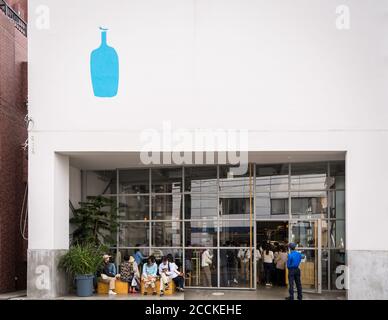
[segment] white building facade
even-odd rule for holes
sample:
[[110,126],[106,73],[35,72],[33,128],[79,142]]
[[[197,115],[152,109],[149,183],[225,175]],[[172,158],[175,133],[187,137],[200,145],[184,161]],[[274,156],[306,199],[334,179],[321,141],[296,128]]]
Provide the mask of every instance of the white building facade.
[[[388,11],[388,3],[384,1],[371,5],[360,0],[345,5],[332,1],[313,1],[207,0],[114,0],[109,5],[103,0],[65,1],[31,1],[29,5],[30,18],[29,37],[29,115],[31,122],[29,135],[29,211],[28,295],[36,299],[66,295],[65,277],[57,270],[58,257],[69,248],[69,200],[75,205],[85,197],[85,176],[87,172],[114,171],[120,177],[120,170],[147,169],[151,176],[150,185],[152,189],[152,168],[169,167],[194,167],[199,163],[177,163],[178,155],[169,162],[167,155],[173,151],[187,151],[199,156],[203,152],[245,150],[251,172],[246,179],[252,185],[250,217],[253,247],[257,240],[255,232],[258,212],[258,167],[267,165],[288,164],[286,199],[292,203],[293,164],[327,163],[329,173],[324,175],[324,190],[330,199],[330,163],[343,162],[346,169],[343,191],[345,196],[344,239],[343,249],[346,254],[346,290],[348,299],[388,299],[388,244],[385,240],[388,208],[386,197],[388,173],[384,168],[388,160],[388,40],[384,40],[388,26],[384,13]],[[194,138],[199,129],[209,138],[232,132],[234,138],[196,145]],[[185,216],[182,212],[180,241],[182,248],[175,244],[169,246],[182,251],[182,260],[186,257]],[[161,164],[145,163],[141,151],[161,151]],[[97,58],[92,57],[93,50],[104,48],[105,34],[109,45],[117,53],[117,64],[112,50],[102,50]],[[218,187],[224,183],[220,174],[223,164],[219,156],[216,179]],[[291,223],[293,210],[287,207],[283,220]],[[221,196],[217,190],[216,212],[219,221]],[[163,246],[153,243],[151,225],[148,249]],[[221,263],[217,268],[216,284],[220,288]],[[217,236],[218,257],[221,262],[221,239]],[[100,188],[89,181],[88,188]],[[181,195],[184,199],[186,190],[182,186]],[[109,195],[120,197],[118,190]],[[186,182],[183,170],[182,185]],[[152,191],[148,193],[152,205]]]

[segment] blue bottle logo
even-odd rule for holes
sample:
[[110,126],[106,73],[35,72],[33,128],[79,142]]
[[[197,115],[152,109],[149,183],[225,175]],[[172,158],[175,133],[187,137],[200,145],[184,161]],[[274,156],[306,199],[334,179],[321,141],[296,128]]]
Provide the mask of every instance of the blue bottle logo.
[[94,95],[97,97],[103,97],[107,98],[116,96],[118,91],[119,79],[119,62],[118,55],[115,49],[107,45],[107,29],[100,27],[101,33],[101,43],[100,47],[92,51],[91,55],[90,62],[91,77]]

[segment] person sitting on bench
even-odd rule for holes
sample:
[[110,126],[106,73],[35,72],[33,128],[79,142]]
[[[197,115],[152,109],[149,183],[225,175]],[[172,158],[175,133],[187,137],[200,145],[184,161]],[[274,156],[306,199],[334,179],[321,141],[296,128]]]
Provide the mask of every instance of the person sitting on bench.
[[115,288],[116,279],[118,276],[116,271],[116,267],[112,260],[112,256],[106,254],[102,256],[104,261],[103,270],[101,276],[102,281],[106,283],[109,283],[109,294],[116,295],[116,292],[114,292]]
[[147,293],[147,288],[151,287],[153,290],[153,295],[157,294],[156,290],[156,286],[155,284],[157,277],[157,265],[155,261],[155,257],[154,256],[150,256],[149,258],[148,256],[147,262],[143,267],[142,278],[144,282],[144,286],[146,290],[144,291],[144,295],[148,294]]
[[162,296],[164,295],[164,291],[168,289],[170,283],[172,278],[172,274],[170,268],[170,264],[167,257],[165,255],[162,259],[162,261],[159,266],[160,284],[160,296]]
[[128,283],[129,285],[129,293],[134,293],[139,290],[139,280],[140,276],[139,273],[138,266],[133,256],[124,255],[124,261],[120,266],[120,280]]
[[183,288],[184,284],[184,273],[180,272],[178,267],[174,260],[173,256],[170,254],[168,254],[167,257],[169,265],[170,275],[176,286],[176,290],[182,292],[185,290]]

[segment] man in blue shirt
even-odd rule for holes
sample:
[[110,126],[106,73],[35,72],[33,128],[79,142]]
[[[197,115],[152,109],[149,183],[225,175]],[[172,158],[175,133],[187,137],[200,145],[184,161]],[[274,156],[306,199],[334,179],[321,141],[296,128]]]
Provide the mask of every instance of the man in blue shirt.
[[302,290],[300,272],[299,266],[303,257],[302,254],[295,250],[296,249],[296,245],[295,243],[291,243],[289,244],[290,252],[288,255],[287,264],[288,271],[289,291],[289,297],[285,298],[288,300],[294,300],[294,282],[295,282],[297,289],[298,300],[302,300]]
[[139,248],[135,249],[135,261],[139,267],[142,265],[144,258],[144,257],[140,250],[138,249]]

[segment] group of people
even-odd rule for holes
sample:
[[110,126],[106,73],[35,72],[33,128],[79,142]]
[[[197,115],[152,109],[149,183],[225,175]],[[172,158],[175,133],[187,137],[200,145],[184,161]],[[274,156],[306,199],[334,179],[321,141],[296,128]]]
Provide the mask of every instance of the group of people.
[[261,247],[257,251],[257,260],[258,264],[257,267],[258,275],[257,280],[259,284],[262,283],[267,286],[271,286],[274,284],[278,286],[285,286],[285,272],[287,260],[287,247],[278,245],[272,246],[268,243]]
[[[257,261],[263,263],[258,263],[258,283],[260,283],[260,279],[259,275],[264,274],[263,278],[265,286],[272,286],[273,281],[277,286],[286,286],[285,279],[285,275],[286,267],[288,270],[288,274],[289,296],[285,298],[288,300],[294,300],[294,284],[296,285],[297,293],[297,299],[302,301],[302,288],[301,279],[300,264],[305,257],[305,256],[296,250],[297,244],[293,243],[289,243],[288,246],[282,246],[278,245],[272,246],[268,243],[256,250],[256,255]],[[263,268],[263,273],[261,271],[261,265]],[[287,253],[287,249],[289,249],[289,253]]]
[[[154,256],[149,256],[146,263],[142,263],[145,258],[138,249],[133,256],[125,255],[122,262],[119,267],[119,272],[117,272],[116,267],[110,255],[103,255],[104,264],[101,273],[101,280],[109,284],[109,294],[114,295],[116,294],[115,289],[117,279],[128,283],[129,293],[135,293],[140,291],[141,280],[142,282],[143,280],[145,289],[152,287],[153,295],[157,295],[156,282],[159,277],[160,281],[160,296],[163,296],[165,291],[169,288],[171,281],[174,281],[177,291],[184,292],[184,274],[180,271],[171,254],[163,257],[161,262],[158,267]],[[144,294],[146,295],[147,291],[145,290]]]
[[[118,273],[111,256],[107,255],[103,256],[104,263],[101,275],[102,281],[109,283],[109,294],[115,294],[115,283],[117,279],[129,283],[129,293],[139,292],[141,283],[143,281],[145,289],[152,288],[153,295],[157,295],[156,282],[160,278],[160,296],[163,296],[165,291],[169,288],[172,280],[175,283],[177,291],[184,292],[184,274],[181,272],[172,255],[163,256],[159,265],[156,262],[155,256],[151,255],[146,259],[138,249],[136,249],[134,256],[125,255],[121,264],[120,264]],[[302,291],[299,266],[304,256],[296,250],[296,244],[291,243],[287,246],[281,246],[279,245],[271,246],[270,243],[266,243],[255,250],[255,257],[257,265],[257,275],[258,283],[262,283],[271,287],[273,283],[280,286],[285,286],[285,270],[288,269],[289,294],[288,299],[294,300],[294,284],[295,282],[298,294],[298,299],[302,300]],[[234,283],[238,285],[238,279],[248,279],[251,254],[252,251],[246,246],[236,250],[232,244],[228,243],[229,249],[220,249],[221,286],[230,285]],[[205,248],[201,254],[201,265],[202,285],[205,287],[212,287],[212,274],[211,270],[214,266],[213,261],[215,257],[211,249]],[[147,290],[143,293],[147,295]],[[142,264],[145,259],[146,263]]]
[[[296,250],[297,245],[291,242],[288,246],[276,244],[273,246],[269,243],[264,243],[255,250],[255,257],[257,265],[257,280],[259,284],[262,283],[269,287],[275,284],[279,286],[286,286],[285,279],[286,267],[288,270],[289,296],[287,299],[294,300],[294,283],[296,284],[298,295],[298,299],[302,300],[302,290],[299,266],[304,256]],[[238,284],[238,280],[247,281],[249,278],[249,274],[251,255],[252,250],[245,246],[239,249],[235,249],[232,243],[225,243],[225,247],[232,247],[229,249],[224,249],[220,250],[221,286],[230,286],[234,284]],[[204,287],[212,287],[211,274],[211,269],[213,265],[214,255],[210,249],[205,248],[201,255],[202,283]]]

